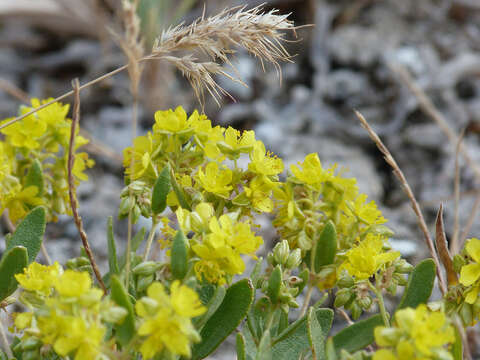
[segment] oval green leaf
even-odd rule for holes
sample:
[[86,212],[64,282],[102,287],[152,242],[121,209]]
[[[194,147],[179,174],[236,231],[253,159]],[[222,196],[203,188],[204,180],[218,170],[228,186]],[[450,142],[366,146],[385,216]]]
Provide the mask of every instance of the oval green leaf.
[[333,264],[334,260],[337,250],[337,237],[335,225],[332,221],[328,221],[321,233],[316,243],[312,252],[312,256],[314,256],[312,260],[312,268],[316,274],[317,273],[320,272],[322,266],[329,265]]
[[135,319],[133,306],[131,302],[128,294],[123,284],[118,277],[119,276],[114,275],[111,279],[111,299],[119,306],[123,307],[127,312],[126,316],[121,324],[115,326],[114,328],[116,332],[116,337],[119,341],[120,344],[124,346],[128,344],[135,334]]
[[211,317],[202,329],[200,333],[202,341],[193,347],[193,359],[203,359],[215,350],[231,332],[233,332],[245,317],[253,301],[254,295],[254,289],[250,279],[243,279],[234,284],[227,289],[225,297],[217,311]]
[[237,360],[246,360],[246,349],[245,338],[241,332],[238,332],[236,338],[236,346]]
[[11,249],[17,246],[24,246],[28,252],[28,263],[34,261],[41,247],[45,230],[46,222],[46,215],[44,207],[37,207],[30,212],[22,221],[18,226],[13,234],[7,241],[7,250]]
[[436,275],[436,267],[433,259],[425,259],[418,264],[409,276],[409,280],[403,296],[396,310],[408,307],[416,308],[419,304],[426,303],[430,297],[432,292]]
[[170,190],[171,185],[170,178],[170,166],[167,162],[167,165],[163,168],[158,177],[155,183],[152,194],[151,206],[152,210],[155,215],[162,213],[165,209],[167,205],[167,196]]
[[[323,330],[318,318],[315,314],[315,310],[312,306],[308,311],[307,318],[308,329],[307,327],[308,337],[313,357],[313,360],[323,360],[326,358],[325,347],[325,343],[327,337],[324,330]],[[327,327],[330,329],[330,326]]]
[[187,248],[187,240],[181,229],[179,229],[176,234],[173,240],[171,252],[171,268],[174,278],[179,279],[183,279],[186,274],[188,269]]
[[347,327],[338,332],[333,338],[333,343],[338,355],[343,349],[351,353],[362,349],[370,344],[374,341],[374,328],[383,324],[382,315],[378,314],[367,319],[359,321],[354,324]]
[[282,282],[282,271],[280,265],[277,265],[271,274],[268,282],[267,293],[272,303],[272,304],[276,304],[278,300],[278,297],[280,293],[280,290]]
[[2,301],[16,290],[18,283],[15,278],[15,274],[21,273],[28,264],[28,256],[27,249],[22,246],[16,246],[6,251],[2,257],[0,261],[0,301]]
[[38,190],[37,196],[41,196],[43,194],[44,188],[44,181],[42,167],[41,162],[37,159],[35,159],[27,173],[25,180],[25,187],[32,186],[36,186]]

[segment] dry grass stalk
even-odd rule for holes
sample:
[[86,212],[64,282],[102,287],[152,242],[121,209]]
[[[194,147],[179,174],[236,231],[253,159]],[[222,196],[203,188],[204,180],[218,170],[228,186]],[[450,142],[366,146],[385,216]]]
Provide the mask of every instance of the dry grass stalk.
[[29,103],[30,101],[28,94],[6,79],[0,78],[0,89],[11,96],[24,103]]
[[420,228],[424,235],[427,246],[436,265],[436,270],[440,289],[443,295],[446,293],[447,288],[445,280],[442,273],[439,260],[430,234],[419,205],[402,171],[388,149],[370,126],[361,113],[355,110],[355,113],[361,124],[367,131],[370,137],[375,143],[384,156],[385,161],[392,167],[394,173],[401,184],[402,188],[411,202],[411,205],[417,217]]
[[479,191],[474,203],[470,212],[469,218],[468,218],[460,237],[461,245],[465,242],[467,237],[476,218],[477,213],[480,207],[480,193]]
[[[219,63],[225,63],[231,66],[234,72],[238,75],[236,70],[230,60],[235,51],[232,47],[237,46],[245,49],[260,60],[263,67],[265,61],[273,64],[277,69],[279,75],[281,75],[279,61],[290,61],[290,56],[282,44],[284,40],[283,30],[295,30],[293,23],[287,19],[289,15],[277,15],[275,10],[263,13],[262,6],[248,10],[243,7],[238,7],[226,9],[217,15],[207,18],[203,16],[188,26],[181,24],[164,31],[154,44],[152,51],[153,57],[171,62],[183,73],[190,82],[198,98],[203,102],[203,93],[205,89],[218,101],[219,94],[227,94],[213,79],[213,75],[220,74],[241,82],[238,77],[233,77],[225,73]],[[194,56],[205,55],[211,61],[200,61]],[[189,53],[184,56],[174,56],[173,54],[180,51]]]
[[446,271],[448,284],[453,285],[458,283],[458,278],[453,266],[453,261],[450,253],[448,249],[447,241],[444,229],[443,214],[443,206],[441,203],[437,214],[436,223],[436,244],[439,256],[443,264]]
[[455,165],[454,188],[454,200],[455,198],[454,207],[454,228],[453,232],[452,241],[450,245],[450,249],[453,254],[456,254],[460,251],[461,245],[459,242],[459,226],[460,228],[459,219],[459,214],[460,192],[460,176],[459,153],[460,147],[465,133],[465,129],[463,129],[460,134],[458,142],[456,147],[455,160]]
[[[427,95],[414,81],[404,66],[397,64],[390,64],[389,67],[395,72],[414,95],[418,101],[421,109],[434,120],[447,137],[451,144],[456,145],[458,144],[460,136],[450,127],[446,118],[434,105]],[[477,181],[480,182],[480,166],[471,158],[463,144],[460,144],[459,150],[467,163],[473,170]]]
[[68,175],[69,195],[71,207],[75,223],[80,235],[84,249],[89,259],[95,275],[99,284],[106,295],[107,291],[89,245],[87,236],[84,230],[82,220],[78,212],[78,204],[76,196],[73,171],[72,171],[74,164],[75,156],[74,152],[75,134],[79,122],[80,114],[80,88],[78,79],[74,79],[72,82],[73,89],[75,96],[73,115],[68,153],[68,161],[67,165]]

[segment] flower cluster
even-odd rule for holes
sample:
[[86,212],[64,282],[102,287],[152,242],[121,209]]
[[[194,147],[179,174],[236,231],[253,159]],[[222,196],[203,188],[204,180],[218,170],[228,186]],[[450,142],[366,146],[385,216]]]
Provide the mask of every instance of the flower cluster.
[[93,287],[89,272],[78,272],[71,270],[65,270],[57,263],[50,266],[45,266],[34,262],[25,269],[23,274],[16,275],[17,280],[24,292],[21,296],[21,300],[30,311],[17,314],[15,318],[15,327],[25,333],[17,347],[24,350],[32,356],[39,356],[40,348],[51,347],[55,353],[63,357],[71,355],[75,360],[84,360],[99,359],[103,357],[104,338],[107,332],[108,323],[120,322],[127,313],[124,309],[116,306],[107,298],[102,299],[103,293],[100,289]]
[[450,322],[443,312],[439,311],[430,311],[426,305],[420,305],[416,309],[408,308],[397,311],[395,315],[394,327],[377,327],[375,330],[375,341],[382,348],[374,353],[373,360],[419,359],[454,359],[448,350],[448,346],[452,344],[455,340],[454,329]]
[[[20,220],[34,207],[42,204],[47,206],[49,219],[54,220],[58,214],[70,214],[70,208],[68,197],[67,168],[68,147],[70,138],[71,120],[67,118],[69,106],[57,102],[1,130],[4,138],[0,143],[0,183],[1,187],[0,196],[0,212],[8,209],[10,218],[14,224]],[[93,166],[93,162],[86,153],[80,152],[76,154],[73,172],[77,182],[87,180],[88,176],[84,172],[86,168]],[[49,100],[40,101],[32,98],[32,107],[24,106],[20,108],[20,115],[38,107]],[[75,141],[75,150],[89,142],[85,138],[77,134]],[[4,119],[1,124],[12,120]]]
[[196,292],[184,284],[182,286],[178,280],[172,283],[170,287],[170,295],[167,294],[164,286],[159,282],[152,283],[147,290],[147,296],[142,298],[137,302],[135,307],[137,313],[140,318],[140,326],[138,330],[138,334],[142,339],[139,349],[145,359],[153,358],[156,354],[160,353],[165,349],[173,355],[191,356],[191,343],[200,341],[200,337],[192,324],[192,318],[202,315],[207,310],[200,301]]

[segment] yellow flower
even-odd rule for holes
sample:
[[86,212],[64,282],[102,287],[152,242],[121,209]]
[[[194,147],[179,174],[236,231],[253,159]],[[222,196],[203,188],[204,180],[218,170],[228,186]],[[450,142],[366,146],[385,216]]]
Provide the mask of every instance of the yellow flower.
[[172,283],[170,297],[166,292],[164,287],[161,283],[157,282],[152,283],[147,290],[147,297],[139,300],[135,305],[137,313],[142,320],[141,324],[138,330],[138,334],[145,338],[140,346],[140,351],[145,359],[153,358],[157,354],[166,349],[173,355],[181,355],[190,357],[191,353],[190,347],[192,342],[197,342],[201,339],[192,324],[191,319],[204,313],[206,309],[201,303],[197,293],[183,284],[182,286],[178,280]]
[[23,219],[33,207],[43,204],[43,200],[36,195],[40,192],[36,186],[29,186],[24,188],[19,184],[15,184],[6,194],[1,194],[0,201],[0,213],[7,209],[9,210],[9,216],[12,222],[16,224],[18,220]]
[[251,161],[248,166],[249,170],[258,174],[263,175],[276,175],[282,172],[284,168],[282,159],[277,157],[271,153],[266,151],[265,146],[262,141],[257,141],[254,146],[253,150],[250,154]]
[[90,276],[88,272],[80,272],[68,269],[59,277],[55,284],[55,288],[61,296],[70,297],[78,297],[84,294],[89,291],[92,285],[92,281]]
[[347,252],[345,262],[341,265],[341,269],[345,269],[351,276],[355,276],[359,280],[367,279],[373,275],[383,266],[388,263],[393,261],[401,255],[398,251],[383,252],[383,242],[380,237],[369,233],[363,241],[358,245]]
[[154,114],[156,124],[153,127],[154,133],[173,134],[177,133],[180,134],[184,134],[189,132],[193,130],[189,125],[190,125],[187,121],[187,115],[183,107],[179,106],[174,111],[170,109],[166,111],[158,111]]
[[7,176],[11,173],[12,167],[12,163],[16,160],[10,156],[7,148],[7,144],[1,141],[0,142],[0,182],[4,180],[6,176]]
[[[56,126],[60,123],[64,121],[68,113],[70,105],[68,104],[63,105],[61,102],[56,102],[36,112],[38,119],[43,122],[50,125]],[[31,101],[33,108],[37,108],[41,105],[50,101],[54,98],[43,99],[45,100],[40,100],[36,98],[32,98]]]
[[[155,177],[155,173],[153,171],[152,156],[154,149],[152,134],[149,132],[144,136],[140,136],[134,139],[133,143],[133,147],[128,147],[123,150],[124,157],[123,164],[126,170],[125,173],[128,175],[132,174],[133,180],[136,180],[143,176],[148,169],[151,176]],[[133,156],[133,172],[131,166],[132,158]]]
[[242,132],[242,134],[237,130],[229,126],[225,131],[225,136],[223,141],[219,141],[217,145],[224,154],[228,156],[232,159],[235,159],[239,157],[240,153],[249,153],[253,148],[256,142],[255,137],[255,133],[251,130]]
[[290,165],[290,171],[294,174],[295,178],[304,183],[311,185],[320,183],[324,180],[325,172],[322,167],[318,154],[312,153],[306,156],[303,163],[299,164],[303,167],[301,169],[295,165]]
[[388,328],[383,326],[375,328],[375,339],[378,345],[385,348],[378,351],[374,354],[373,360],[393,359],[397,359],[401,360],[406,359],[453,359],[448,351],[446,347],[455,341],[454,329],[443,312],[437,311],[431,311],[423,304],[414,309],[410,308],[402,309],[396,312],[393,327]]
[[23,313],[18,313],[14,314],[15,316],[14,324],[17,329],[22,330],[30,326],[32,321],[33,315],[34,314],[30,312],[27,312]]
[[479,289],[480,283],[479,281],[480,277],[480,240],[476,238],[472,238],[467,241],[465,248],[466,252],[474,262],[463,266],[461,269],[459,282],[463,285],[467,287],[474,285],[471,289],[468,290],[466,296],[465,301],[471,304],[475,303],[478,296]]
[[88,175],[84,173],[85,170],[94,166],[95,163],[93,159],[90,159],[87,153],[83,152],[79,153],[76,153],[73,167],[72,172],[76,179],[80,180],[81,181],[87,181],[88,179]]
[[278,185],[267,178],[262,176],[258,178],[258,176],[249,182],[248,186],[244,187],[245,194],[250,201],[254,209],[261,212],[271,212],[273,209],[273,202],[271,198],[273,188]]
[[216,162],[211,162],[206,165],[205,174],[200,167],[198,171],[197,178],[200,183],[205,190],[212,193],[225,198],[229,196],[230,192],[233,188],[231,184],[232,180],[232,172],[229,168],[220,169]]
[[16,279],[20,285],[22,287],[26,290],[31,291],[35,291],[41,294],[46,296],[50,294],[51,290],[62,271],[62,269],[58,262],[56,262],[52,265],[48,266],[42,265],[36,262],[32,262],[28,267],[24,269],[24,273],[15,275]]
[[[6,135],[6,141],[16,147],[24,147],[30,150],[40,148],[40,143],[36,140],[44,134],[47,128],[47,124],[43,121],[38,119],[38,117],[33,114],[0,130],[4,134]],[[25,114],[32,109],[25,107],[20,110],[20,115]],[[3,124],[13,119],[11,118],[0,122]]]

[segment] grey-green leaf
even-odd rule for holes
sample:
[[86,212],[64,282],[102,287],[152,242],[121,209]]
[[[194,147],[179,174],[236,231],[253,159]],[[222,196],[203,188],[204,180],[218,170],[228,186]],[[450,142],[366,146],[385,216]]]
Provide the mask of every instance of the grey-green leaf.
[[259,344],[255,360],[271,360],[272,358],[272,353],[271,340],[270,331],[266,330],[263,334]]
[[16,290],[18,283],[14,275],[23,272],[23,270],[28,264],[28,256],[27,249],[22,246],[17,246],[7,250],[2,257],[0,261],[0,301],[2,301]]
[[162,213],[165,209],[167,205],[167,196],[169,192],[171,187],[170,178],[170,166],[167,162],[167,165],[163,168],[158,177],[155,183],[152,194],[151,207],[154,214],[158,214]]
[[418,264],[409,276],[409,280],[403,296],[396,310],[408,307],[416,308],[419,304],[426,303],[430,297],[432,292],[436,275],[436,267],[434,261],[431,259],[425,259]]
[[279,294],[280,294],[280,290],[282,282],[282,271],[280,265],[277,265],[273,271],[272,272],[268,281],[267,294],[269,297],[272,303],[273,304],[277,303]]
[[123,346],[127,345],[135,334],[135,319],[133,306],[131,302],[128,294],[123,284],[118,277],[119,276],[113,275],[110,281],[111,285],[111,299],[119,306],[123,307],[127,311],[127,315],[121,324],[115,326],[116,336],[119,341]]
[[359,321],[354,324],[347,327],[338,332],[333,338],[334,346],[338,355],[342,349],[343,349],[351,353],[362,349],[370,344],[374,341],[374,328],[383,324],[382,318],[380,314],[377,314],[367,319]]
[[[293,323],[278,336],[274,339],[272,348],[273,358],[276,360],[283,360],[298,359],[303,354],[310,352],[311,346],[308,331],[307,316],[305,316]],[[326,338],[330,330],[333,319],[333,311],[330,309],[317,309],[315,313],[322,332],[322,337]]]
[[246,349],[245,338],[241,332],[238,332],[236,338],[236,344],[237,360],[246,360]]
[[7,241],[7,250],[11,249],[16,246],[24,246],[28,252],[28,262],[30,263],[34,261],[41,247],[45,230],[46,222],[46,215],[44,207],[37,207],[27,214],[27,215],[18,226],[13,234]]
[[328,221],[321,233],[312,253],[313,259],[313,270],[317,273],[320,271],[322,266],[333,264],[334,260],[337,250],[337,236],[335,226],[332,221]]
[[179,279],[183,279],[186,274],[188,269],[187,248],[187,240],[181,229],[179,229],[176,234],[173,240],[171,252],[171,268],[174,278]]
[[254,295],[254,288],[249,279],[243,279],[229,287],[223,300],[221,305],[208,321],[202,329],[200,333],[202,341],[193,347],[193,359],[203,359],[215,350],[232,331],[239,325],[246,315],[252,303]]
[[209,319],[216,311],[222,303],[223,300],[226,294],[226,289],[222,286],[218,286],[215,291],[212,297],[211,297],[206,305],[207,310],[205,314],[200,317],[199,320],[196,320],[195,323],[196,328],[201,329]]
[[[313,356],[313,360],[326,360],[326,355],[325,351],[326,339],[327,337],[324,330],[321,325],[315,313],[315,308],[311,307],[308,312],[307,316],[308,332],[308,337]],[[330,329],[330,326],[327,327]]]
[[113,223],[113,219],[111,215],[108,219],[107,226],[107,232],[108,250],[108,254],[109,270],[111,275],[115,274],[119,274],[119,268],[117,256],[116,246],[114,236]]
[[27,173],[25,180],[25,187],[31,186],[35,186],[39,189],[37,195],[40,196],[43,194],[44,190],[44,181],[42,167],[41,162],[37,159],[35,159]]

